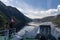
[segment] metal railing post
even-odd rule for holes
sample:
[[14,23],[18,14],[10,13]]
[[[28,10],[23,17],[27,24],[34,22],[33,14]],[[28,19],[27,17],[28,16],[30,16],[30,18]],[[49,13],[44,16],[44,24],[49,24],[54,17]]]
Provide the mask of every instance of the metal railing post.
[[16,33],[16,28],[14,28],[13,27],[11,36],[12,36],[13,38]]
[[8,40],[9,36],[9,30],[7,29],[3,30],[5,31],[4,35],[4,37],[5,35],[4,40]]

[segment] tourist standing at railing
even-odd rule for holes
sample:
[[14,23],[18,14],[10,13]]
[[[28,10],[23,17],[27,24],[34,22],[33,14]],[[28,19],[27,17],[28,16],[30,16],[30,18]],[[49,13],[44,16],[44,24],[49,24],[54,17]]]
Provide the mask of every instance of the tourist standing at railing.
[[15,23],[15,20],[12,18],[9,24],[10,28],[9,29],[9,33],[10,35],[8,36],[14,35],[16,31],[16,28],[14,27]]
[[[15,22],[16,21],[12,18],[9,23],[8,21],[4,26],[4,30],[5,30],[10,32],[4,32],[5,36],[8,35],[9,37],[9,39],[12,35],[13,34],[14,35],[16,31],[16,28],[14,28]],[[8,34],[7,35],[7,33],[8,33]]]

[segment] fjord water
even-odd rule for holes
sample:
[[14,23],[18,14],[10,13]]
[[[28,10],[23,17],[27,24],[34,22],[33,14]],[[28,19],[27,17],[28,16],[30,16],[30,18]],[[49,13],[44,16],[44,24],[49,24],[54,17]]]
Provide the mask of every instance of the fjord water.
[[[34,22],[30,22],[30,23],[27,24],[29,25],[25,25],[24,28],[23,28],[19,31],[17,33],[13,39],[14,40],[19,40],[23,38],[27,38],[25,37],[30,38],[35,38],[37,34],[41,33],[40,32],[40,28],[39,27],[42,23],[43,25],[43,23]],[[57,34],[58,31],[56,27],[54,27],[54,26],[50,21],[49,24],[52,24],[51,30],[51,34],[57,39],[57,38],[59,34],[58,32]],[[49,22],[45,22],[44,24],[46,24]]]
[[33,38],[35,38],[37,34],[38,34],[40,29],[39,26],[40,23],[30,22],[31,23],[27,23],[29,24],[23,27],[25,28],[23,28],[19,31],[17,33],[13,39],[14,40],[18,40],[24,37]]

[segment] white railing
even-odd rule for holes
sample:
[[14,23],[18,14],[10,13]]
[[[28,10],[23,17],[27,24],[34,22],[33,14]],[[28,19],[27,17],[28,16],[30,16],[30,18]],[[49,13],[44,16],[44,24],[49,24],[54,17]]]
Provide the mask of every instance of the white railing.
[[[4,37],[1,39],[3,40],[8,40],[9,38],[9,34],[10,36],[9,32],[10,32],[9,29],[5,29],[6,30],[0,30],[0,34],[1,32],[0,36]],[[10,29],[11,31],[12,30],[11,38],[12,36],[13,38],[16,32],[16,28],[12,28],[14,29]]]
[[3,33],[1,34],[0,35],[2,38],[3,36],[2,40],[8,40],[9,32],[9,30],[5,29],[7,30],[0,30],[0,33]]

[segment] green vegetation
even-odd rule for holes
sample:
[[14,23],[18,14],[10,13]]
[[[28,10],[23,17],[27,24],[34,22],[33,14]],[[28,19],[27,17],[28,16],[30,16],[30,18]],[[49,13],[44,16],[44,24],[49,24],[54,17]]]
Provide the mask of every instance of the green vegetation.
[[[2,29],[6,23],[10,23],[10,20],[9,22],[10,19],[7,19],[10,17],[7,17],[4,13],[0,11],[0,29]],[[15,20],[16,21],[15,25],[21,21],[17,19],[15,19],[17,18],[13,16],[13,17]]]
[[58,25],[58,26],[55,27],[59,27],[60,29],[60,17],[58,18],[57,16],[57,18],[52,20],[52,22]]
[[0,28],[2,28],[7,21],[7,17],[0,11]]

